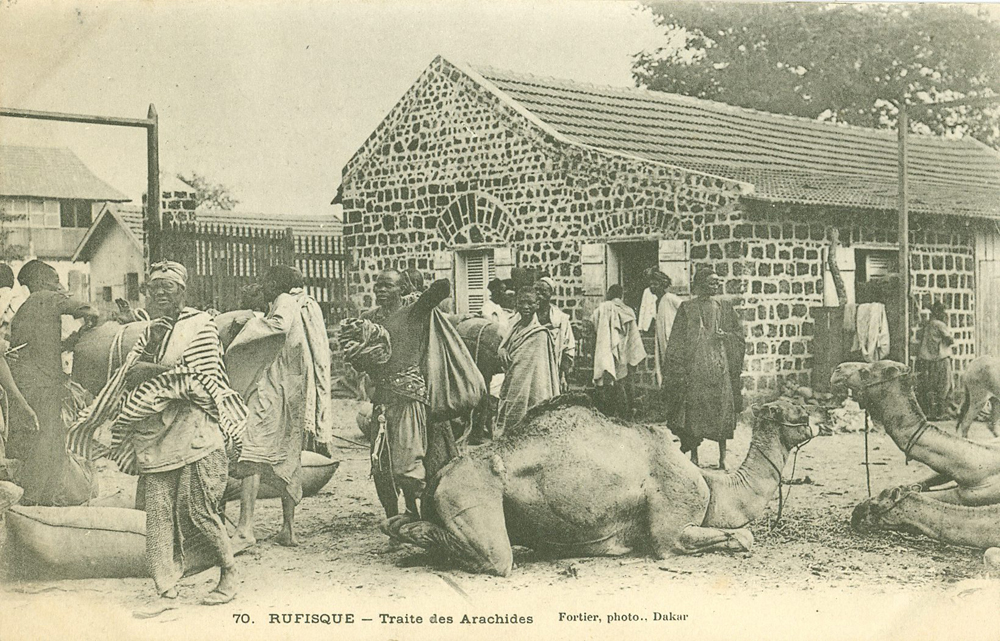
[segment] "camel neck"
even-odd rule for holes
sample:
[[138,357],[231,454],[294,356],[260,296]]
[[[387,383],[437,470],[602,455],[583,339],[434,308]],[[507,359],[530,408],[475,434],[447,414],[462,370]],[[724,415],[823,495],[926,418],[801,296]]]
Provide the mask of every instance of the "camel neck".
[[728,481],[748,522],[760,516],[780,486],[781,474],[787,459],[788,451],[782,446],[777,430],[767,435],[754,434],[746,458],[737,470],[728,475]]
[[900,381],[892,381],[867,392],[866,406],[871,418],[882,426],[900,449],[904,450],[911,445],[910,440],[927,422],[911,390],[902,385]]

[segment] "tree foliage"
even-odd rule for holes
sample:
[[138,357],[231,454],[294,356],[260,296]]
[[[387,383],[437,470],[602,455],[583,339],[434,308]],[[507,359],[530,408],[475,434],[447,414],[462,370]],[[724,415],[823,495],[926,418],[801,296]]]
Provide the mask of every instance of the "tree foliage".
[[188,176],[177,174],[178,179],[191,186],[195,193],[196,207],[207,206],[214,209],[233,210],[240,201],[234,198],[229,187],[210,181],[204,176],[192,171]]
[[894,103],[904,96],[914,130],[942,134],[967,134],[1000,149],[1000,106],[996,103],[929,110],[918,105],[966,98],[1000,96],[1000,25],[990,20],[984,8],[906,4],[825,5],[808,3],[708,3],[684,1],[647,5],[657,23],[664,28],[667,41],[662,48],[636,55],[632,72],[637,83],[655,90],[683,94],[766,111],[875,127],[894,127],[898,110]]

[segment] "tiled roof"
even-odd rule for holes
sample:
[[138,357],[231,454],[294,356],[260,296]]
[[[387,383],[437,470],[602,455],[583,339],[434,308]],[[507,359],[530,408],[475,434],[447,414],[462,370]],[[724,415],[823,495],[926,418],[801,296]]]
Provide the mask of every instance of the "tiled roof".
[[[238,211],[215,210],[203,208],[196,210],[195,218],[199,223],[236,225],[256,229],[282,229],[291,227],[294,235],[339,235],[341,231],[341,221],[335,217],[303,216],[287,216]],[[116,205],[115,212],[137,238],[143,238],[143,207],[131,205]]]
[[269,214],[252,212],[217,210],[200,208],[196,211],[195,218],[199,223],[214,224],[228,224],[242,226],[257,229],[279,229],[291,228],[294,235],[301,236],[317,235],[322,236],[340,235],[342,227],[341,220],[332,215],[328,216],[316,216]]
[[130,199],[93,174],[70,149],[22,146],[0,145],[0,195],[9,196],[122,202]]
[[[570,141],[753,184],[753,198],[766,201],[894,210],[897,198],[897,132],[890,130],[877,130],[767,113],[695,98],[633,88],[600,87],[485,68],[475,68],[471,70],[484,78],[503,94]],[[956,139],[909,134],[909,206],[912,211],[1000,218],[1000,154],[971,138]]]

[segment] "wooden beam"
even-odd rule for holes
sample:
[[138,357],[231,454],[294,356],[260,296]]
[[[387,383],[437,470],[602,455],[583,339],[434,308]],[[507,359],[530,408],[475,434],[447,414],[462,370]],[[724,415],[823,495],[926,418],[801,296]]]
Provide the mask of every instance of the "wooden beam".
[[161,233],[162,225],[160,207],[162,197],[159,180],[158,143],[158,116],[153,104],[150,104],[148,112],[148,121],[152,124],[147,129],[147,200],[145,224],[150,263],[162,260]]
[[75,114],[17,109],[0,107],[0,116],[17,118],[21,118],[102,125],[147,128],[156,125],[147,119],[139,119]]

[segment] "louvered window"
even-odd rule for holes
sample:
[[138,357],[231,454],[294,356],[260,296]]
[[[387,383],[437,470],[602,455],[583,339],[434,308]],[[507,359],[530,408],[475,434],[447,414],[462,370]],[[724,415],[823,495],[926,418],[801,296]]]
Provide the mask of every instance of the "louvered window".
[[476,251],[464,251],[457,254],[458,281],[457,294],[457,312],[461,314],[478,315],[488,296],[487,284],[496,277],[496,267],[492,250],[478,250]]
[[866,255],[866,276],[868,280],[884,278],[897,272],[897,262],[896,257],[887,252],[871,253]]

